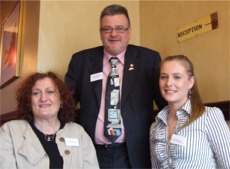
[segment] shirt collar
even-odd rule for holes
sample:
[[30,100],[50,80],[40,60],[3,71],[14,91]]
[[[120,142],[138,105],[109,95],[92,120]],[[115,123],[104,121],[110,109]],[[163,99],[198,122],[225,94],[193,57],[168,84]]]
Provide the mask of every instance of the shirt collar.
[[191,103],[190,99],[188,99],[182,108],[182,110],[184,110],[189,116],[191,113]]
[[[182,107],[180,111],[179,109],[176,113],[176,114],[178,118],[178,120],[190,117],[191,111],[191,103],[189,98],[183,106]],[[167,116],[169,112],[169,106],[166,106],[165,108],[160,111],[156,117],[156,121],[160,121],[158,120],[165,122],[163,123],[167,124]]]
[[[110,54],[105,50],[104,51],[104,65],[108,63],[111,57],[115,57],[114,56]],[[126,50],[124,50],[124,51],[117,55],[115,56],[119,59],[120,63],[122,63],[124,66],[124,58]]]

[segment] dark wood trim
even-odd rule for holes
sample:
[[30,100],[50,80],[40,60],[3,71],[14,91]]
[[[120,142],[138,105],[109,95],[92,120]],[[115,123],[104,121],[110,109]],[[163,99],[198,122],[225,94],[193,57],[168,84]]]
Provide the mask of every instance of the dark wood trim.
[[0,115],[0,126],[6,122],[9,122],[7,121],[18,119],[18,115],[17,111],[13,111],[3,114]]
[[[223,101],[219,102],[207,103],[204,105],[212,107],[217,107],[221,109],[223,113],[226,120],[230,120],[230,101]],[[6,122],[11,120],[18,119],[17,115],[17,111],[11,111],[11,112],[3,114],[0,115],[0,126]],[[80,109],[78,109],[77,108],[76,113],[79,115],[80,111]],[[79,117],[78,115],[76,119],[78,122],[79,118]],[[154,110],[154,112],[158,113],[158,110]]]
[[226,120],[230,120],[230,100],[228,101],[223,101],[210,103],[206,103],[205,106],[213,107],[217,107],[221,109],[223,113]]

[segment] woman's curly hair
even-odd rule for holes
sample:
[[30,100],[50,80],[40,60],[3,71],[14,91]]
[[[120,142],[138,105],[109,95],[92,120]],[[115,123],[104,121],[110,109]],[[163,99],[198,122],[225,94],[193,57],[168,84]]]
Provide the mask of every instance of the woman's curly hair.
[[34,120],[34,116],[32,110],[32,101],[31,103],[32,89],[33,87],[37,81],[46,78],[50,78],[53,82],[54,84],[57,88],[60,94],[60,98],[62,103],[61,107],[58,113],[58,119],[62,122],[64,123],[69,122],[74,120],[75,116],[75,105],[70,92],[69,90],[64,83],[54,72],[50,71],[49,72],[43,73],[36,73],[32,74],[26,78],[18,89],[16,93],[16,97],[18,105],[17,104],[18,110],[18,115],[20,119],[24,119],[28,121],[28,122],[32,122]]

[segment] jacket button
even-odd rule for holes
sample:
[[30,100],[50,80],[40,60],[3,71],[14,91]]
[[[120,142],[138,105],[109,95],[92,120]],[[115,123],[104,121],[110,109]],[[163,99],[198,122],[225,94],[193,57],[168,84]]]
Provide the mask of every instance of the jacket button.
[[68,154],[69,156],[70,152],[69,150],[65,150],[64,152],[67,156]]
[[63,137],[61,137],[60,136],[59,141],[64,142],[65,141]]

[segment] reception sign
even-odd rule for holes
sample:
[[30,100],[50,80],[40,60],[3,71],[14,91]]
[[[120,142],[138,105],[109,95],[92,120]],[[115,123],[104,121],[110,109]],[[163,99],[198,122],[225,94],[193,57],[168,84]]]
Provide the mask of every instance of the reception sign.
[[217,12],[216,12],[207,16],[196,21],[186,25],[178,29],[177,34],[177,38],[179,42],[186,40],[193,37],[210,31],[214,29],[218,28],[218,19]]

